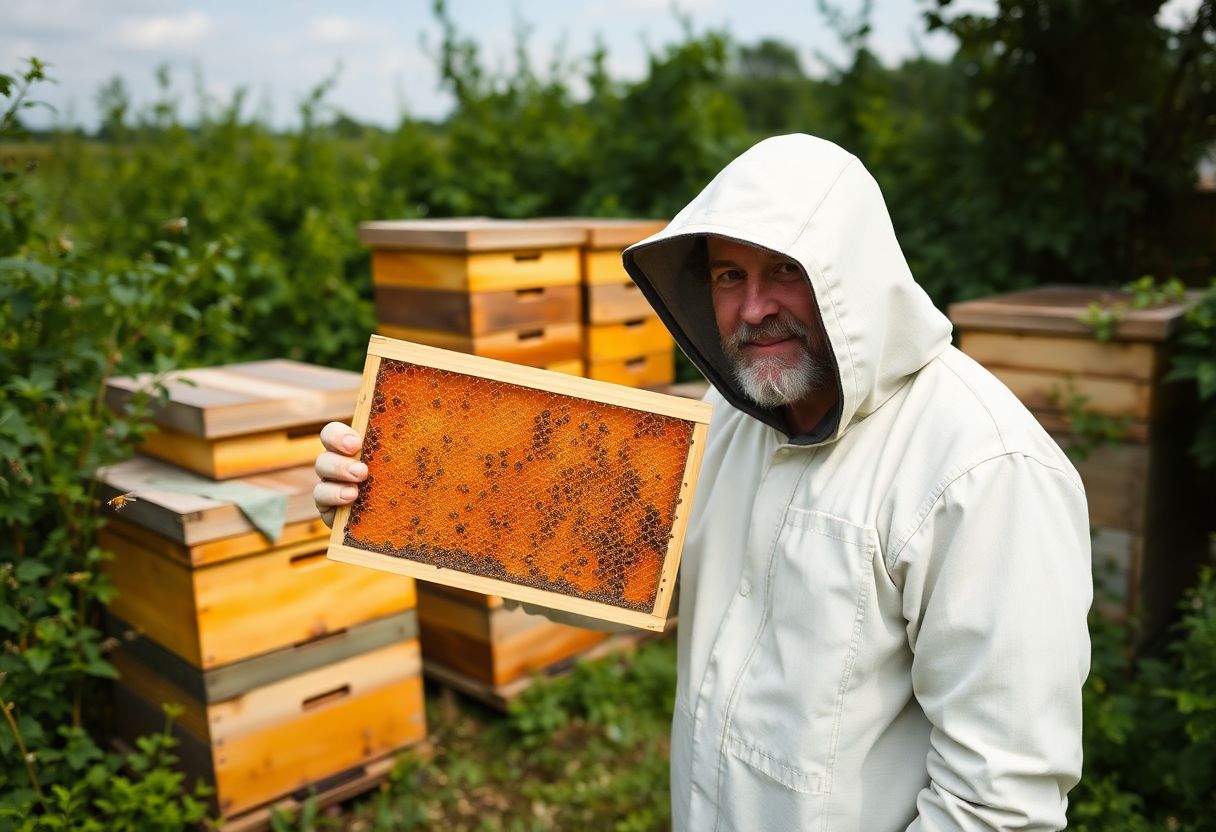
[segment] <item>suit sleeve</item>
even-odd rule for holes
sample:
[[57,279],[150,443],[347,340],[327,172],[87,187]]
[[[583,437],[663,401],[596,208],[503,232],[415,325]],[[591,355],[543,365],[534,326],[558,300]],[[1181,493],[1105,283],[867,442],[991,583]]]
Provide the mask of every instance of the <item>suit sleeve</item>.
[[1074,472],[1053,468],[1025,455],[1009,454],[979,464],[946,486],[895,560],[894,575],[903,577],[905,615],[913,655],[913,692],[931,724],[927,787],[917,795],[917,817],[909,832],[957,830],[1063,830],[1068,793],[1081,775],[1081,688],[1089,668],[1089,640],[1086,618],[1092,597],[1088,516],[1084,495]]

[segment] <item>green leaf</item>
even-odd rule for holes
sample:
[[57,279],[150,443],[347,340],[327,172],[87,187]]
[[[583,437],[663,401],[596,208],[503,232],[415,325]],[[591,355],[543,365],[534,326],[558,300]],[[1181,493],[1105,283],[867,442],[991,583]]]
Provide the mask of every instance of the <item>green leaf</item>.
[[119,674],[114,666],[104,659],[98,658],[94,658],[88,662],[85,668],[85,672],[92,676],[110,679],[119,679]]
[[36,675],[42,675],[50,666],[54,657],[52,652],[40,647],[32,647],[23,652],[30,667]]
[[12,632],[18,632],[26,620],[13,606],[6,604],[0,604],[0,630],[6,630]]
[[26,559],[20,562],[17,566],[15,572],[17,579],[24,583],[31,583],[52,573],[53,570],[45,564],[39,561]]

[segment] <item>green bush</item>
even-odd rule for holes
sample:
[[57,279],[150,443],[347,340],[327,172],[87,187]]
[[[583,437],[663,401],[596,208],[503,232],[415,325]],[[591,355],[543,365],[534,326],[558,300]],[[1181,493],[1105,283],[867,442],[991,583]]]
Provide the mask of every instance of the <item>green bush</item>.
[[[7,724],[0,726],[0,829],[179,829],[201,816],[201,804],[180,790],[180,778],[166,769],[171,741],[167,736],[144,739],[137,754],[127,758],[104,751],[84,728],[87,714],[104,698],[99,683],[117,676],[105,655],[114,646],[97,627],[98,606],[112,598],[115,590],[99,569],[106,555],[96,544],[96,531],[102,524],[93,471],[128,457],[146,429],[147,396],[139,398],[131,414],[114,414],[103,405],[105,381],[118,373],[168,370],[190,356],[197,340],[227,345],[238,331],[227,318],[231,302],[222,287],[232,284],[231,250],[215,242],[196,257],[176,243],[158,242],[139,258],[124,262],[111,256],[102,269],[87,247],[62,234],[47,235],[21,177],[6,177],[0,204],[0,228],[9,229],[0,258],[0,524],[0,704]],[[14,107],[43,76],[42,66],[35,61],[21,76],[0,76],[0,93]]]
[[1071,796],[1070,827],[1085,832],[1104,830],[1167,829],[1194,832],[1216,829],[1216,820],[1211,811],[1216,789],[1216,577],[1209,567],[1181,605],[1183,616],[1176,628],[1174,639],[1163,657],[1135,660],[1127,647],[1131,642],[1127,628],[1095,617],[1091,622],[1093,666],[1084,691],[1085,739],[1085,771],[1080,784]]

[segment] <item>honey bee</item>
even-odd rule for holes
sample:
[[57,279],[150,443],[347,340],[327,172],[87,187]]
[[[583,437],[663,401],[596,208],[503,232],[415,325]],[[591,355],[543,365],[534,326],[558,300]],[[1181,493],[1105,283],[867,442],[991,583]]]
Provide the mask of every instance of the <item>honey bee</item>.
[[133,495],[135,492],[129,492],[117,496],[107,501],[108,505],[113,507],[117,512],[130,503],[138,501]]

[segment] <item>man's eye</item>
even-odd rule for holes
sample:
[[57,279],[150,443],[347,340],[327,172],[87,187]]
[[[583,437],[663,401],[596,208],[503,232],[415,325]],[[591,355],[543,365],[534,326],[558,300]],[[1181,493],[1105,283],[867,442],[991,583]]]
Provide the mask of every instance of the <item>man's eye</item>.
[[734,282],[742,280],[744,276],[741,270],[730,269],[719,272],[714,276],[714,282],[720,284]]
[[791,275],[789,274],[800,275],[801,273],[801,269],[798,264],[792,261],[785,261],[778,264],[776,271],[780,274]]

